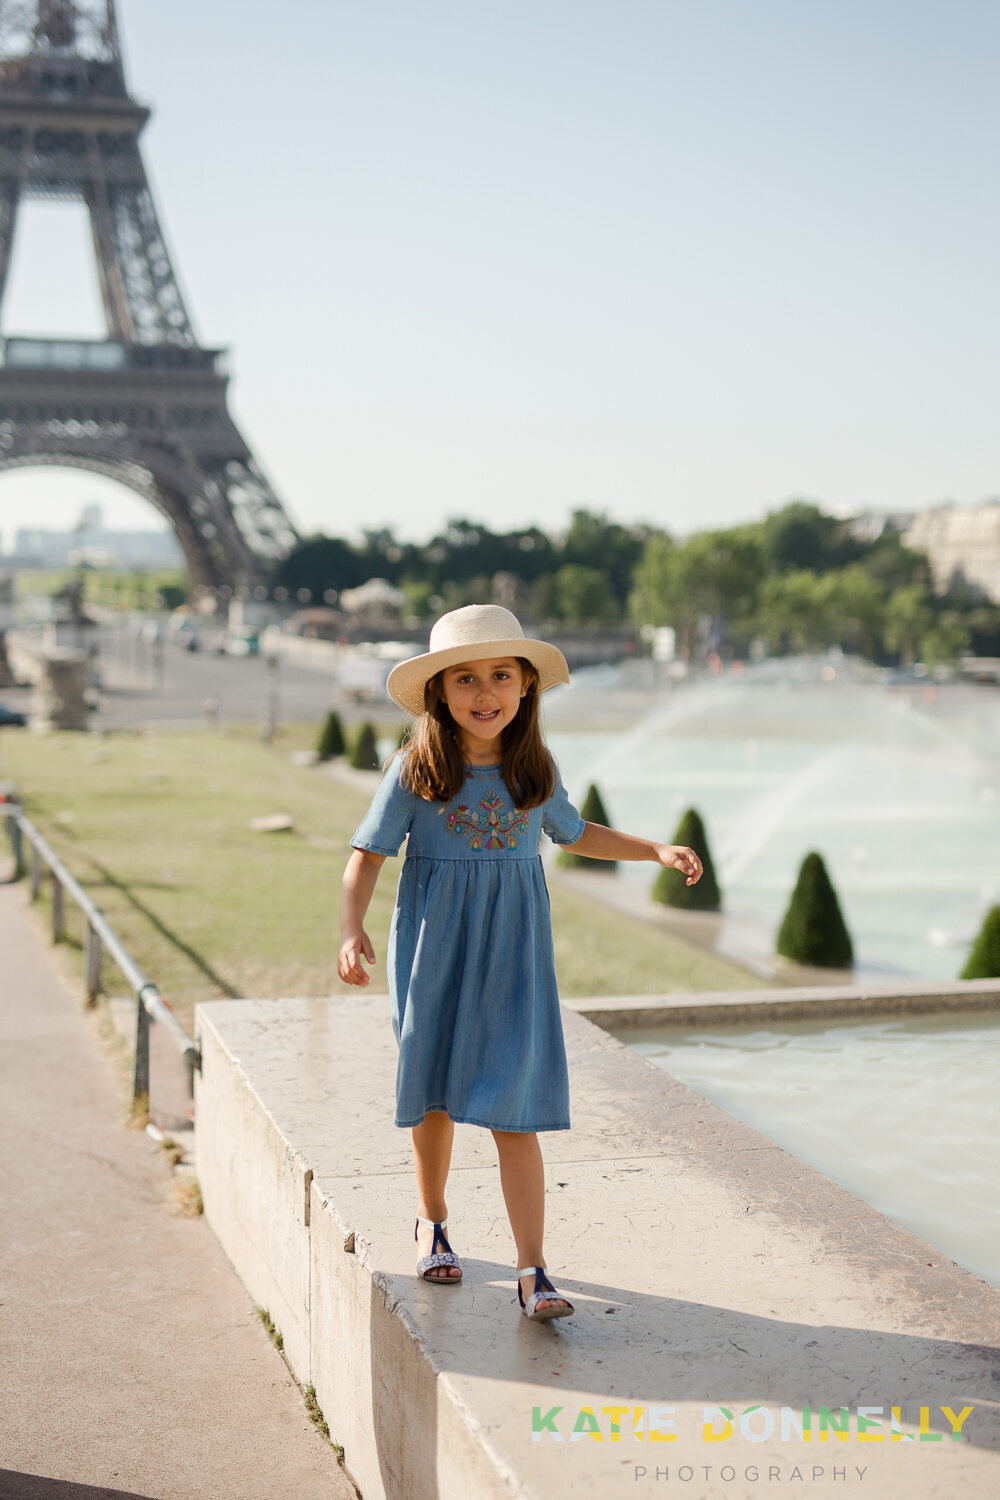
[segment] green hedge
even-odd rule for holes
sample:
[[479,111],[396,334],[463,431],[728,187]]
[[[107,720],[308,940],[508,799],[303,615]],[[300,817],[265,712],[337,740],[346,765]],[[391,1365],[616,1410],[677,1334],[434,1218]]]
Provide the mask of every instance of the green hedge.
[[828,968],[853,968],[853,945],[843,917],[837,896],[821,856],[811,851],[802,862],[795,888],[779,931],[776,946],[779,954],[802,964]]
[[661,868],[653,885],[652,896],[655,901],[681,909],[718,912],[721,907],[721,895],[706,832],[701,817],[695,809],[687,809],[683,815],[671,841],[675,845],[691,847],[701,860],[703,868],[701,879],[689,887],[680,871],[667,867]]
[[1000,978],[1000,905],[996,905],[988,912],[973,946],[968,959],[960,975],[960,979]]
[[336,711],[330,711],[324,720],[316,746],[316,752],[320,761],[327,761],[336,756],[343,756],[346,751],[346,743],[340,718]]
[[375,729],[370,721],[365,721],[360,727],[350,758],[350,764],[353,768],[365,770],[379,770],[381,766],[377,750]]
[[[556,864],[565,868],[574,868],[605,873],[617,869],[617,861],[611,860],[593,859],[586,856],[575,854],[569,849],[561,849],[556,856]],[[590,784],[579,811],[585,822],[598,824],[607,827],[611,827],[606,809],[596,784]]]

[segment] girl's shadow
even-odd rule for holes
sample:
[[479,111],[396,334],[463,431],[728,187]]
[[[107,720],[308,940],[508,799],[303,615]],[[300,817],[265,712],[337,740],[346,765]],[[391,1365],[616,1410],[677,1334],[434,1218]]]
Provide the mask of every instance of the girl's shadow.
[[[724,1305],[703,1304],[554,1276],[555,1285],[576,1305],[573,1318],[532,1324],[520,1313],[512,1268],[463,1255],[464,1287],[439,1291],[402,1275],[381,1277],[390,1306],[402,1304],[428,1346],[409,1358],[430,1358],[437,1373],[451,1375],[479,1418],[489,1418],[490,1445],[516,1469],[531,1445],[532,1406],[561,1406],[564,1445],[580,1406],[591,1406],[607,1439],[609,1418],[601,1415],[601,1405],[726,1406],[737,1416],[751,1405],[768,1406],[780,1424],[780,1408],[812,1407],[814,1427],[820,1406],[847,1407],[852,1415],[851,1440],[823,1445],[841,1459],[873,1453],[856,1445],[854,1419],[858,1406],[882,1406],[887,1431],[892,1405],[902,1408],[903,1422],[916,1427],[919,1407],[929,1407],[928,1430],[950,1445],[952,1427],[939,1408],[975,1407],[961,1429],[965,1443],[1000,1450],[1000,1350],[993,1346],[831,1324],[812,1324],[753,1315]],[[392,1401],[371,1413],[387,1495],[402,1497],[397,1478],[415,1458],[412,1429],[401,1430],[399,1405]],[[412,1339],[400,1327],[393,1337],[382,1320],[397,1317],[376,1293],[372,1299],[371,1348],[385,1353],[386,1340]],[[482,1381],[516,1381],[524,1391],[483,1408]],[[433,1440],[425,1446],[422,1495],[431,1500],[438,1494]],[[422,1410],[421,1427],[434,1434],[441,1381],[424,1379],[422,1388],[433,1391],[433,1410]],[[372,1391],[386,1390],[372,1365]],[[751,1454],[764,1460],[769,1450],[763,1442]],[[628,1458],[632,1442],[614,1451]],[[701,1442],[700,1411],[693,1436]]]

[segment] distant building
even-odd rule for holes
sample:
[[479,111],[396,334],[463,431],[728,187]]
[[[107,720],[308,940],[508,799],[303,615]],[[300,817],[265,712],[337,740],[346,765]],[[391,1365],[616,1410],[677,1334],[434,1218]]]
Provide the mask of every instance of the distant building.
[[101,507],[94,502],[83,507],[78,524],[71,530],[64,531],[36,528],[23,528],[16,531],[14,552],[7,560],[17,567],[47,569],[86,564],[100,568],[142,569],[178,567],[185,565],[182,551],[172,531],[109,530],[104,527]]
[[1000,500],[994,500],[974,507],[963,507],[948,503],[916,515],[902,537],[905,545],[926,554],[930,562],[936,593],[943,594],[956,585],[965,584],[984,599],[1000,603]]
[[845,517],[845,526],[849,534],[859,540],[872,543],[877,540],[887,531],[903,532],[913,523],[916,513],[912,511],[900,512],[887,512],[866,511],[858,513],[853,513]]

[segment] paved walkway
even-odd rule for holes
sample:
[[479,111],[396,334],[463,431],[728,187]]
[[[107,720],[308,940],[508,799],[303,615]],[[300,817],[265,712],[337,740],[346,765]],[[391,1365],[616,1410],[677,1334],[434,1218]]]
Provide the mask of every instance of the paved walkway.
[[112,1065],[80,1000],[61,982],[45,938],[25,904],[25,887],[0,884],[0,1137],[4,1145],[4,1206],[0,1224],[0,1492],[4,1500],[111,1500],[125,1496],[159,1500],[271,1500],[356,1500],[357,1490],[307,1416],[300,1392],[257,1317],[251,1300],[204,1219],[183,1220],[168,1213],[169,1171],[147,1134],[122,1128]]

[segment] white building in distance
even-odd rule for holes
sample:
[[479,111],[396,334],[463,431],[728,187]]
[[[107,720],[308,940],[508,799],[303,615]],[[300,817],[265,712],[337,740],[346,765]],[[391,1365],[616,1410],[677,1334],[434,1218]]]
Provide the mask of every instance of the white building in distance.
[[64,531],[41,528],[21,528],[16,531],[14,553],[4,561],[15,567],[49,569],[86,564],[99,568],[131,568],[138,569],[184,567],[183,554],[173,531],[110,530],[105,528],[100,504],[92,503],[84,506],[75,528]]
[[964,583],[985,599],[1000,603],[1000,500],[993,500],[974,507],[963,507],[948,503],[915,515],[903,535],[904,545],[927,554],[931,566],[935,591],[944,595],[951,587]]

